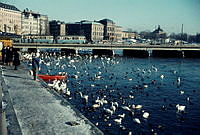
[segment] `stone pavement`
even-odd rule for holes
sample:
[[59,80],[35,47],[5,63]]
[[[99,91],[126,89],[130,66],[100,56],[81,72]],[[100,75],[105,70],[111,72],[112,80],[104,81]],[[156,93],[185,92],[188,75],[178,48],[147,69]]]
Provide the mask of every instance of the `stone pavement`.
[[3,100],[6,104],[5,110],[6,116],[6,122],[7,126],[8,134],[18,135],[22,134],[23,135],[81,135],[104,134],[90,122],[85,117],[63,98],[55,92],[53,90],[49,89],[47,85],[41,80],[37,82],[33,80],[28,71],[24,66],[20,66],[18,70],[13,70],[13,67],[3,66],[0,65],[0,77],[2,89],[4,94]]

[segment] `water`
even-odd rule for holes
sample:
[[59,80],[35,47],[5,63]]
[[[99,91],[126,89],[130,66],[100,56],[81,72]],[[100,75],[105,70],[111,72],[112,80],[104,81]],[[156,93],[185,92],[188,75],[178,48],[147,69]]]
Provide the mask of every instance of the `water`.
[[[95,58],[91,56],[73,56],[60,59],[59,57],[43,58],[44,62],[42,63],[50,63],[50,66],[42,65],[42,73],[56,74],[59,72],[68,72],[67,86],[71,92],[71,96],[64,96],[73,105],[85,116],[101,130],[106,134],[127,134],[130,132],[133,134],[151,134],[155,133],[160,134],[186,134],[184,135],[193,134],[200,134],[200,95],[200,59],[180,59],[174,58],[170,59],[152,58],[143,59],[126,57],[99,57]],[[120,105],[112,115],[108,114],[104,111],[104,108],[111,108],[111,102],[116,102]],[[109,102],[96,109],[91,107],[99,96],[99,100],[103,98]],[[178,112],[176,108],[177,103],[178,104],[186,106],[185,112]],[[114,122],[114,119],[119,119],[118,115],[125,113],[125,116],[122,120],[121,124]],[[87,104],[84,102],[80,96],[79,92],[89,96]],[[142,109],[134,109],[130,106],[134,105],[142,105]],[[143,112],[147,112],[151,115],[147,119],[143,118]],[[129,106],[131,111],[124,110],[121,106]],[[140,120],[141,124],[137,123],[132,119],[137,118]],[[180,77],[182,83],[178,84],[177,80]],[[165,75],[162,80],[161,75]],[[97,76],[102,76],[99,80]],[[184,91],[184,94],[183,94],[179,91]]]

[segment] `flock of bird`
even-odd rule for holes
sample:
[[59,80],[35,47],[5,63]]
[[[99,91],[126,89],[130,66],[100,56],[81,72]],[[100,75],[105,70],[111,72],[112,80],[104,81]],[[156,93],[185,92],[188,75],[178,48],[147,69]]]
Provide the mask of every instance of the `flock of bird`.
[[[144,68],[128,61],[130,59],[103,56],[91,55],[86,55],[82,56],[77,54],[73,56],[71,55],[67,56],[56,53],[50,53],[42,52],[40,56],[41,73],[50,74],[58,74],[67,75],[67,80],[63,81],[57,80],[48,83],[48,86],[59,92],[71,102],[75,106],[92,122],[106,134],[113,134],[126,133],[130,135],[138,132],[142,132],[144,130],[134,128],[141,128],[145,126],[149,127],[147,132],[156,134],[160,130],[164,129],[164,125],[157,125],[157,131],[148,121],[154,115],[152,110],[148,110],[149,106],[146,105],[144,101],[137,102],[141,96],[144,99],[149,99],[152,89],[161,90],[165,85],[165,80],[168,76],[161,72],[159,68],[154,65],[147,66],[149,68]],[[166,105],[167,100],[165,96],[163,99],[164,103],[160,106],[160,110],[164,112],[169,109],[176,110],[176,113],[183,115],[187,108],[186,106],[187,102],[191,102],[188,96],[184,105],[179,103]],[[181,77],[178,74],[174,69],[171,74],[175,76],[173,82],[173,87],[177,89],[180,96],[185,94],[185,91],[181,89],[182,81]],[[32,61],[32,54],[23,54],[24,59]],[[28,65],[32,65],[30,61]],[[161,101],[157,101],[161,105]]]

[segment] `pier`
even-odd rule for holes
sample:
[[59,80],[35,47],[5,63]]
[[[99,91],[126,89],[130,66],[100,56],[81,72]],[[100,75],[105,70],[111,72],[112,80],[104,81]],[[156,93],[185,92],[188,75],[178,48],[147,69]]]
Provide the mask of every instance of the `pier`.
[[86,118],[60,95],[50,88],[41,80],[37,82],[33,80],[31,75],[29,75],[29,70],[21,65],[18,70],[13,70],[13,67],[5,66],[0,66],[0,79],[1,81],[0,88],[4,96],[2,100],[5,104],[4,105],[4,109],[0,111],[2,115],[0,125],[1,129],[0,130],[3,135],[9,134],[16,135],[41,134],[60,134],[58,135],[75,134],[89,135],[98,134],[104,134],[96,127]]

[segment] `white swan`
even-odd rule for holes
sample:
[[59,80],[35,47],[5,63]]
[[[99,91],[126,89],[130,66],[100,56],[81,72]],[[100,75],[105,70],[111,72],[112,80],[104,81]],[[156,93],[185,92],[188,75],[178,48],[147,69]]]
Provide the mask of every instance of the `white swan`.
[[114,119],[115,122],[119,124],[121,124],[122,120],[122,118],[118,118],[120,119]]
[[176,107],[179,112],[185,111],[186,106],[177,104]]
[[132,120],[139,124],[141,124],[140,120],[137,118],[135,118]]
[[146,120],[149,116],[149,113],[148,112],[144,112],[143,115],[143,116]]

